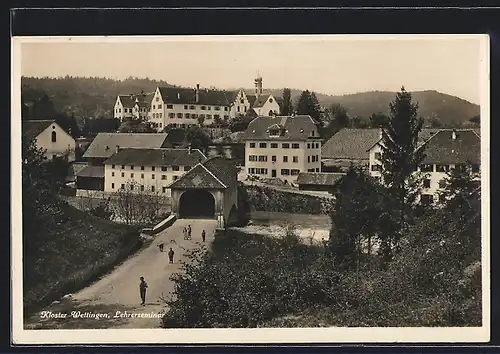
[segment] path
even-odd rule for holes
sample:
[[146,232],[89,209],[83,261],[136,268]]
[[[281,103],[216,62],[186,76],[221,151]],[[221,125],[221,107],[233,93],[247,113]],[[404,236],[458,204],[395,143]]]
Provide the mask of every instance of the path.
[[[42,328],[46,329],[53,328],[68,329],[83,328],[157,328],[161,324],[157,314],[163,311],[164,306],[160,299],[161,296],[167,296],[174,288],[174,283],[168,278],[180,270],[181,266],[180,262],[188,260],[185,256],[186,251],[204,246],[201,240],[201,233],[204,228],[207,236],[205,245],[208,245],[213,239],[213,232],[216,226],[216,220],[196,219],[179,219],[171,226],[156,236],[152,243],[136,255],[126,261],[112,272],[88,287],[74,294],[72,300],[49,306],[45,311],[67,314],[66,319],[56,318],[41,319],[40,313],[35,315],[29,319],[25,325],[26,329]],[[139,285],[139,279],[143,275],[149,286],[145,306],[140,306]],[[107,314],[107,318],[74,318],[70,315],[72,311],[79,311],[84,317],[88,314]],[[189,224],[192,226],[192,240],[183,240],[182,229]],[[174,264],[169,264],[167,253],[170,246],[175,251]],[[130,314],[151,314],[155,317],[145,318],[122,317]],[[166,251],[160,252],[157,245],[163,241]]]

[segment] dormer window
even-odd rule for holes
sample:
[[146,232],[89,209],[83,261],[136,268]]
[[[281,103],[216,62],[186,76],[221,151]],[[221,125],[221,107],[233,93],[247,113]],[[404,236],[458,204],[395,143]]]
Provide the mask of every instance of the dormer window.
[[269,130],[269,135],[272,136],[278,136],[280,135],[280,131],[277,129],[273,129]]

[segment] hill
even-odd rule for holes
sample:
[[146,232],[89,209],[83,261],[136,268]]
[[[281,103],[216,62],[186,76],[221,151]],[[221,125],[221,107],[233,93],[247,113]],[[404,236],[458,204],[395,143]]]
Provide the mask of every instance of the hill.
[[[25,102],[34,101],[46,93],[54,104],[56,111],[70,114],[72,113],[77,117],[103,117],[112,118],[112,112],[117,95],[143,92],[148,93],[153,92],[157,86],[176,86],[164,81],[149,79],[142,79],[130,77],[124,80],[116,80],[104,78],[95,78],[71,77],[67,76],[63,78],[44,78],[22,77],[22,94]],[[414,100],[420,103],[420,114],[424,117],[437,117],[446,125],[459,125],[474,116],[479,115],[479,106],[457,97],[436,91],[431,90],[412,92]],[[379,91],[372,91],[338,96],[316,93],[318,99],[321,105],[327,107],[333,104],[340,104],[346,108],[350,116],[356,116],[368,118],[371,114],[379,112],[387,114],[389,109],[389,103],[395,96],[397,92]],[[292,89],[292,101],[296,102],[302,91],[301,89]],[[281,97],[283,89],[271,89],[266,91]],[[244,89],[249,93],[253,93],[253,89]]]
[[[416,91],[412,92],[413,100],[419,103],[419,114],[424,118],[438,117],[445,126],[459,125],[480,113],[480,109],[479,105],[472,103],[458,97],[432,90],[425,91]],[[374,113],[383,113],[387,115],[389,112],[389,104],[394,98],[397,92],[383,91],[372,91],[366,92],[338,96],[316,93],[318,100],[322,106],[328,107],[334,104],[340,104],[346,108],[350,116],[356,116],[368,118]],[[296,103],[302,91],[298,89],[291,89],[293,103]],[[266,91],[278,96],[282,96],[282,89],[273,89]],[[245,88],[245,91],[251,94],[254,90]]]

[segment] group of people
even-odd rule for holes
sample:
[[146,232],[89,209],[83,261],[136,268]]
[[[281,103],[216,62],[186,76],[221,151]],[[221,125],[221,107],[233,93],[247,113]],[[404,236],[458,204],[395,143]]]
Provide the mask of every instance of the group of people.
[[189,225],[183,229],[183,235],[185,240],[190,240],[191,238],[191,225]]

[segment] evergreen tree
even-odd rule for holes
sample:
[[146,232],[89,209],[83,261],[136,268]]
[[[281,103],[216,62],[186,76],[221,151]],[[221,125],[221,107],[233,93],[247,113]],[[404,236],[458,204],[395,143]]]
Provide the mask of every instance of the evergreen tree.
[[332,104],[329,109],[331,115],[334,121],[336,121],[337,125],[340,129],[348,126],[350,120],[346,108],[339,104]]
[[281,115],[283,115],[287,116],[292,114],[293,112],[293,106],[291,96],[291,91],[289,88],[285,88],[284,87],[282,96],[283,100],[282,110],[281,111]]
[[442,188],[439,193],[440,198],[440,202],[448,211],[462,210],[467,211],[470,207],[470,201],[471,197],[480,187],[480,182],[475,177],[471,171],[472,170],[464,165],[462,166],[456,167],[447,172],[447,176],[441,181]]
[[321,112],[319,103],[316,96],[314,92],[311,93],[309,90],[304,90],[300,96],[298,101],[296,110],[298,115],[309,115],[318,122],[320,118]]
[[422,128],[423,121],[418,115],[418,103],[412,103],[412,95],[402,87],[401,90],[390,104],[390,115],[388,123],[382,130],[382,155],[381,159],[382,165],[382,174],[384,183],[394,197],[397,201],[397,206],[400,217],[400,227],[403,227],[410,206],[413,202],[420,182],[418,175],[414,173],[424,157],[422,148],[417,150],[418,136]]

